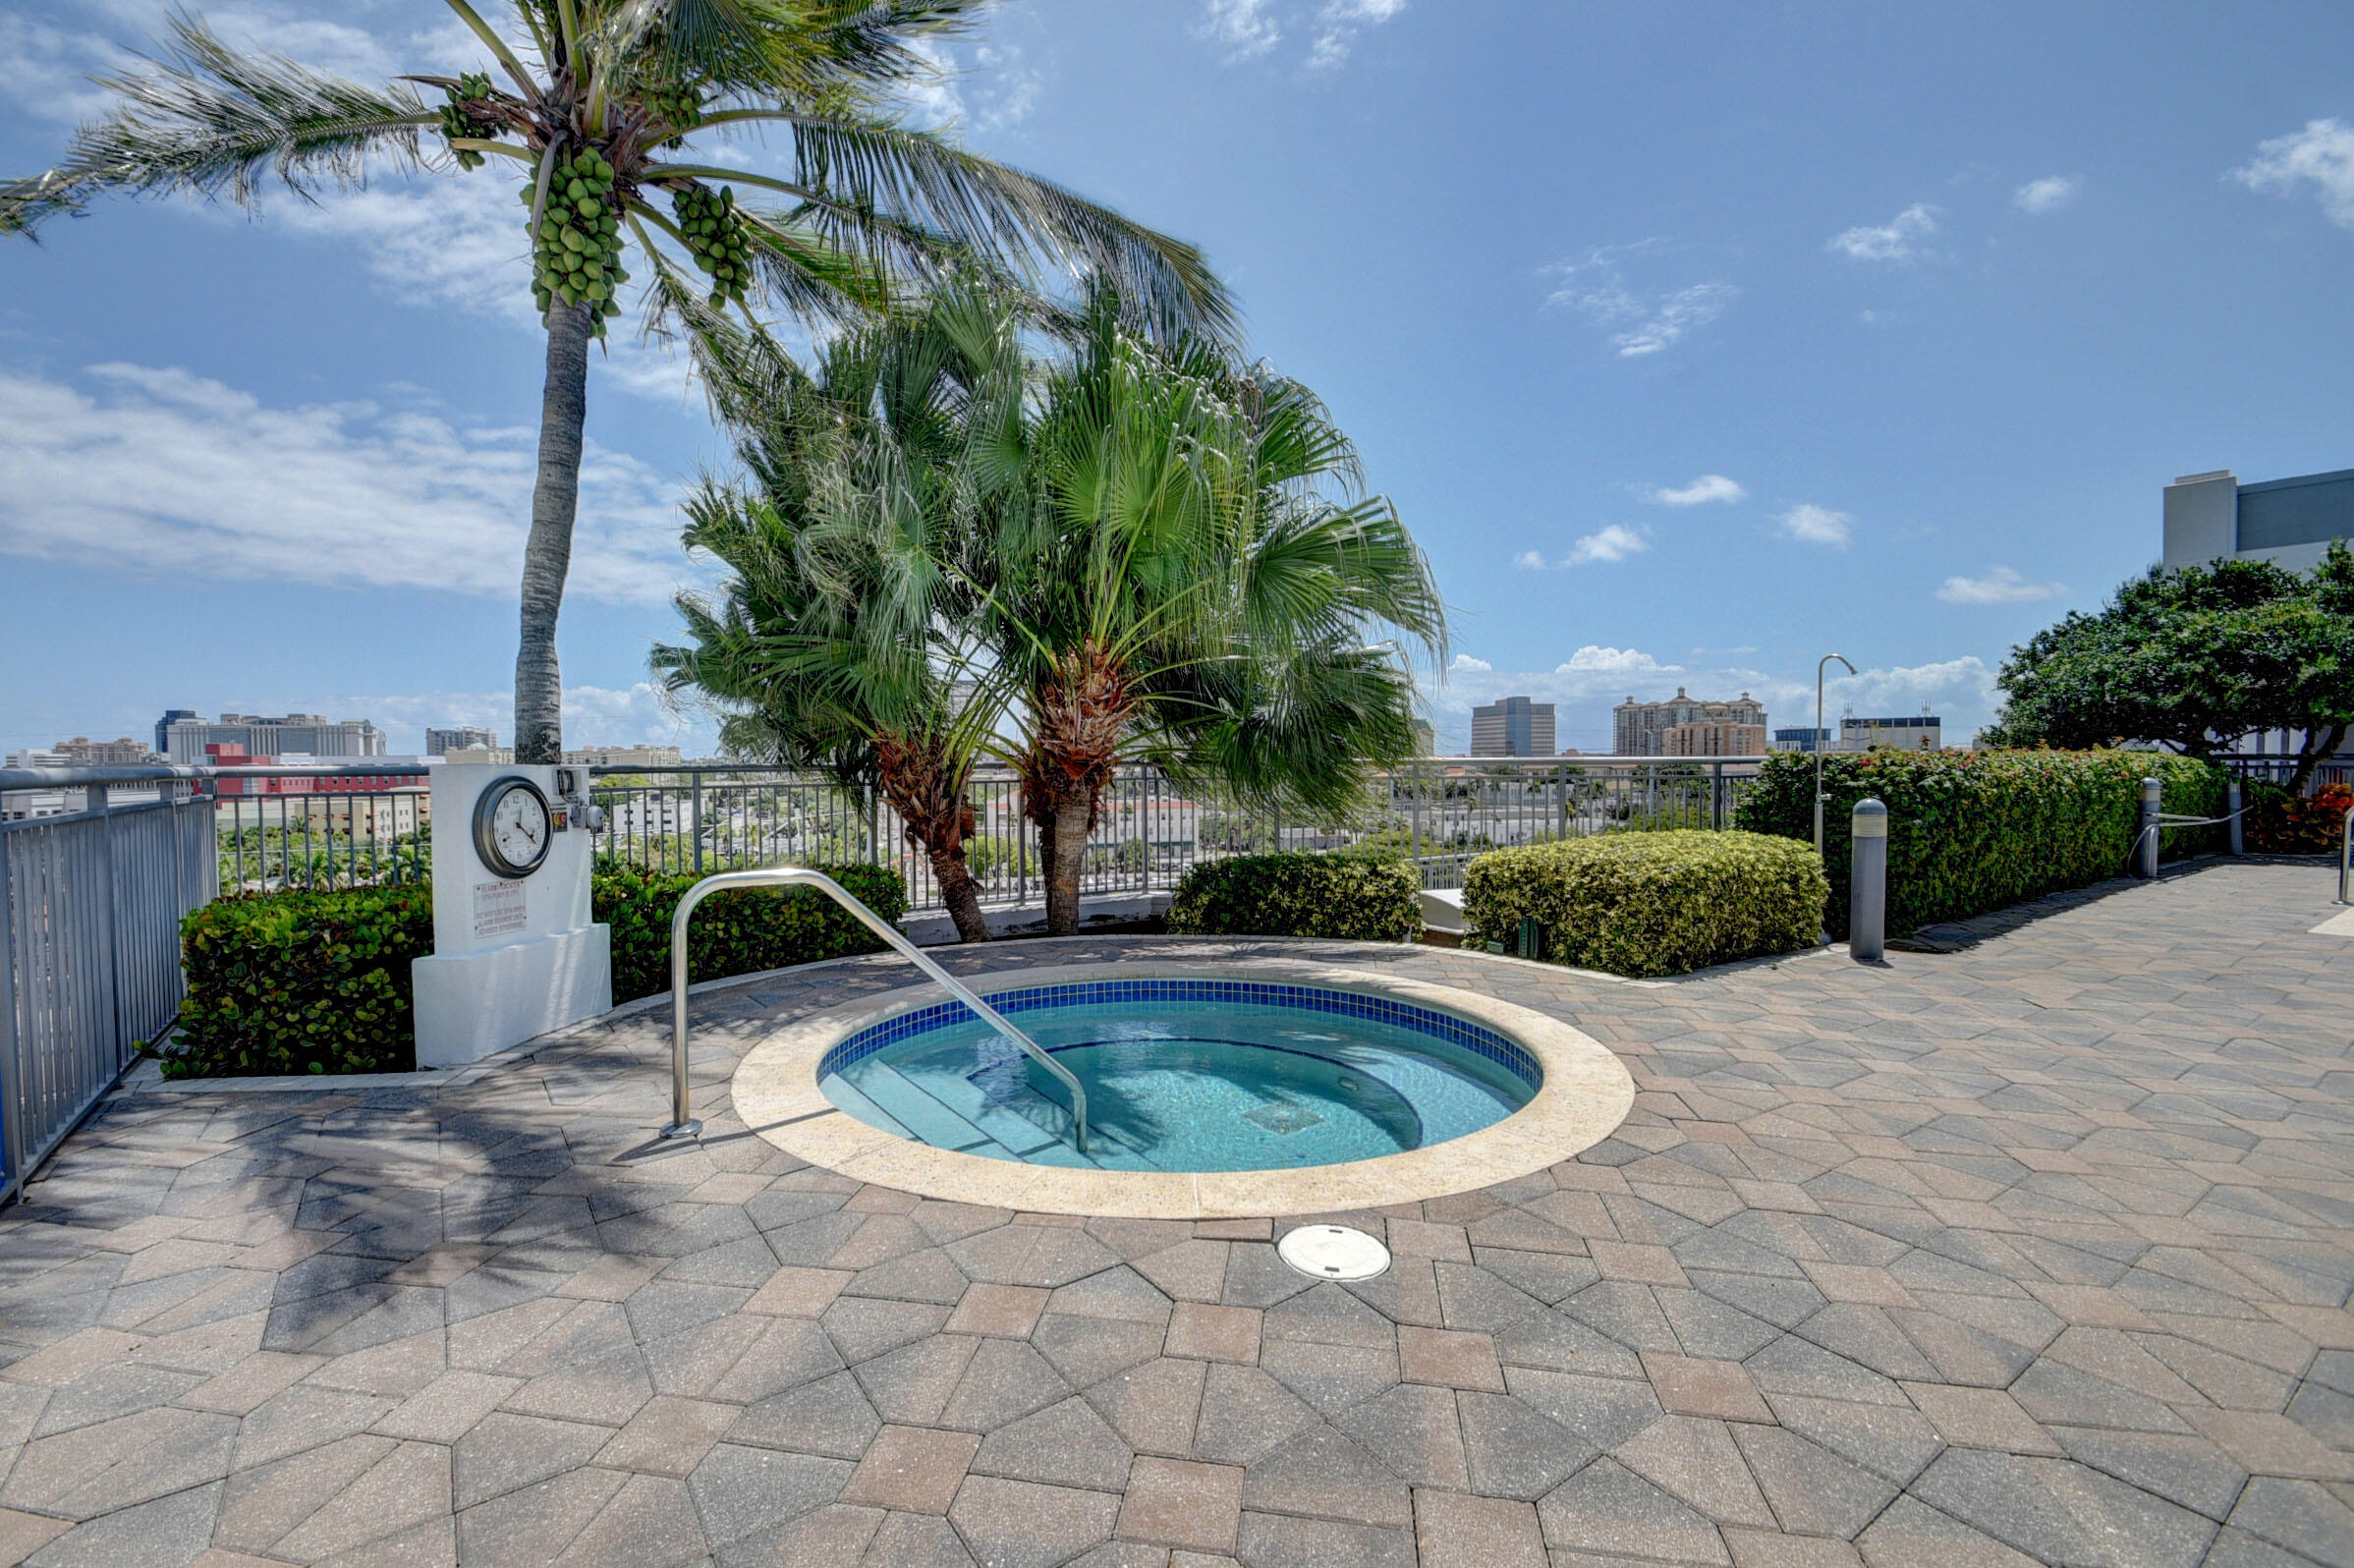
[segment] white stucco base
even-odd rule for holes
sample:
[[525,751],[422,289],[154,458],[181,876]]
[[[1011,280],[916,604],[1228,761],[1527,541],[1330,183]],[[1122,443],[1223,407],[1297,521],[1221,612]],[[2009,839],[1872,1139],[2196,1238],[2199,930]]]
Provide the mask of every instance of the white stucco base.
[[544,1034],[611,1010],[609,927],[590,924],[470,954],[424,956],[412,962],[419,1066],[434,1068],[461,1066]]

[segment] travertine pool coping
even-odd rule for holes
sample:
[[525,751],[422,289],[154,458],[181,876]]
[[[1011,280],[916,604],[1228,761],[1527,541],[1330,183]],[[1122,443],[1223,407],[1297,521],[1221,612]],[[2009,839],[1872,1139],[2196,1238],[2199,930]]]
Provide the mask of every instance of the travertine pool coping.
[[[936,1148],[875,1129],[835,1107],[818,1089],[817,1066],[828,1049],[857,1031],[899,1012],[935,1002],[945,993],[928,981],[834,1007],[783,1027],[752,1046],[734,1074],[731,1096],[738,1116],[758,1136],[800,1158],[868,1182],[927,1197],[1038,1212],[1093,1216],[1189,1219],[1315,1213],[1421,1201],[1491,1186],[1561,1162],[1607,1137],[1632,1109],[1635,1088],[1629,1072],[1611,1051],[1579,1030],[1535,1010],[1466,990],[1343,967],[1289,960],[1205,960],[1196,963],[1159,961],[1118,965],[1120,980],[1212,976],[1322,986],[1444,1009],[1506,1034],[1537,1057],[1544,1080],[1528,1105],[1485,1130],[1428,1148],[1371,1159],[1298,1169],[1189,1173],[1107,1171],[1023,1164]],[[993,974],[973,982],[982,995],[1028,986],[1103,980],[1104,967],[1091,964]]]

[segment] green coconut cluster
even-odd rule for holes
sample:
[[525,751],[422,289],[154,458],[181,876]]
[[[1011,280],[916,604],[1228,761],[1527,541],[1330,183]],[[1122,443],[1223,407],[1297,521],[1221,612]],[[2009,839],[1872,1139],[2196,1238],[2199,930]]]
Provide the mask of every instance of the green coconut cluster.
[[[543,313],[559,301],[567,305],[589,305],[595,315],[594,335],[603,337],[607,320],[620,312],[616,293],[629,274],[619,265],[622,243],[614,196],[614,166],[593,148],[585,148],[571,158],[555,164],[536,245],[534,301]],[[521,197],[528,205],[536,199],[536,185],[526,185]]]
[[667,83],[654,85],[645,92],[644,101],[650,114],[677,134],[665,139],[664,144],[674,144],[683,139],[684,134],[700,127],[702,121],[702,104],[700,92],[691,84],[683,83]]
[[674,193],[674,206],[680,231],[698,266],[714,280],[708,303],[715,308],[744,303],[746,286],[753,278],[752,249],[742,218],[735,212],[733,189],[712,190],[697,187]]
[[[441,131],[446,139],[453,140],[464,139],[482,140],[495,136],[501,128],[496,122],[477,119],[470,107],[471,103],[490,98],[493,90],[488,75],[471,73],[461,77],[458,84],[444,88],[447,101],[438,111]],[[462,169],[470,170],[480,167],[486,161],[483,153],[470,149],[452,147],[452,155]]]

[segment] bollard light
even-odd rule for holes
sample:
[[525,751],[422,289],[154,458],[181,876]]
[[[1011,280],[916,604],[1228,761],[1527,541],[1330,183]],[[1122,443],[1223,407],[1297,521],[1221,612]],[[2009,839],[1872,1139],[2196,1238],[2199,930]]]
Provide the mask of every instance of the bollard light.
[[1856,803],[1851,815],[1851,856],[1849,940],[1851,958],[1860,963],[1884,963],[1888,823],[1888,812],[1882,801],[1869,797]]
[[2147,777],[2141,783],[2140,833],[2136,843],[2138,874],[2142,879],[2155,879],[2158,873],[2159,848],[2159,830],[2162,788],[2160,780],[2155,777]]
[[2243,827],[2243,785],[2235,776],[2227,783],[2228,853],[2235,858],[2245,855]]

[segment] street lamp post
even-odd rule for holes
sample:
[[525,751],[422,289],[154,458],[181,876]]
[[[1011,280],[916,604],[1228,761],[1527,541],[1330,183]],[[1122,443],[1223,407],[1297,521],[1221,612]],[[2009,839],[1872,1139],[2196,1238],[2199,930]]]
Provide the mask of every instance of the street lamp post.
[[1816,758],[1814,813],[1814,839],[1819,858],[1822,855],[1824,844],[1824,807],[1825,797],[1822,787],[1822,757],[1826,745],[1823,708],[1824,674],[1828,663],[1835,660],[1843,665],[1851,676],[1857,673],[1855,666],[1841,654],[1831,652],[1818,662],[1818,686],[1817,723],[1813,740]]

